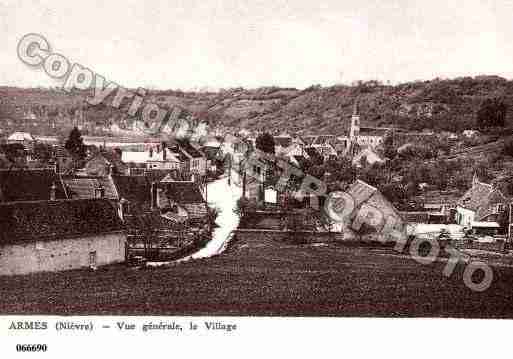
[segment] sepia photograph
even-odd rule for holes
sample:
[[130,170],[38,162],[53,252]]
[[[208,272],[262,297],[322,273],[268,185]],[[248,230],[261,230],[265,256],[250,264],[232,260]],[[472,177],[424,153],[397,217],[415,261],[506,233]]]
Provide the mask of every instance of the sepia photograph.
[[513,53],[512,2],[476,0],[457,3],[397,0],[325,1],[290,0],[142,1],[80,1],[0,0],[0,297],[1,335],[15,340],[5,352],[51,352],[55,342],[22,340],[19,332],[79,333],[134,332],[147,337],[154,333],[224,333],[226,341],[257,322],[303,328],[329,323],[351,332],[352,325],[385,327],[430,324],[431,331],[458,323],[459,328],[505,326],[513,316]]

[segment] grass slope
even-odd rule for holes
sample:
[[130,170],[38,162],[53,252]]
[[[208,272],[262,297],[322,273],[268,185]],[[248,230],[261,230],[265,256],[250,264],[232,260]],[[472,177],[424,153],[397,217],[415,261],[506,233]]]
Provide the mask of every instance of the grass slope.
[[513,318],[513,305],[510,294],[513,283],[513,271],[509,268],[494,268],[495,279],[491,288],[482,293],[471,292],[463,283],[461,267],[448,279],[442,273],[445,262],[422,266],[409,258],[396,255],[390,249],[352,248],[332,245],[323,247],[295,246],[263,241],[239,241],[229,252],[217,257],[179,264],[166,268],[146,270],[114,266],[91,272],[83,270],[58,273],[44,273],[24,276],[0,277],[0,314],[120,314],[171,315],[272,315],[317,316],[363,316],[408,317],[412,316],[492,318]]

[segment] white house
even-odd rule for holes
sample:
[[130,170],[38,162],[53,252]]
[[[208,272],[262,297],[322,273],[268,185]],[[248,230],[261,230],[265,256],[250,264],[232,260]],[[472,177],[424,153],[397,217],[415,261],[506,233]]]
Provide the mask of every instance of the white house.
[[506,210],[508,201],[502,192],[497,188],[490,184],[483,183],[474,175],[472,186],[460,199],[457,204],[456,211],[456,222],[459,224],[468,228],[482,227],[481,222],[491,222],[498,225],[499,218],[502,212]]

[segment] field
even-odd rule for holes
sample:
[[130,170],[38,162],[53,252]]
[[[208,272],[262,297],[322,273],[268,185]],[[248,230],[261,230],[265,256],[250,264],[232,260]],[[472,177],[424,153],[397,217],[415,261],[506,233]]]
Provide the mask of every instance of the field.
[[313,245],[295,246],[275,242],[240,239],[227,253],[216,257],[175,264],[169,267],[152,269],[131,268],[121,265],[107,267],[94,272],[84,270],[11,277],[0,277],[0,314],[49,314],[70,315],[74,314],[151,315],[258,315],[329,316],[436,317],[513,318],[513,304],[511,300],[511,289],[513,285],[513,269],[509,267],[494,268],[494,282],[488,290],[481,293],[473,292],[464,285],[460,266],[449,279],[442,274],[445,262],[437,262],[431,265],[421,265],[406,256],[395,254],[391,249],[354,247],[335,245],[317,246]]

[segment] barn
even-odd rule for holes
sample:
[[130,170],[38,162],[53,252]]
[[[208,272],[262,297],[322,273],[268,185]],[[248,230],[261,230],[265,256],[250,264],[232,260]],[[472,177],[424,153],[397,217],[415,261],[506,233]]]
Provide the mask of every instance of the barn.
[[108,199],[78,199],[74,200],[36,201],[8,202],[0,203],[0,275],[8,275],[25,274],[46,271],[58,271],[82,268],[94,268],[108,264],[121,262],[125,261],[125,252],[126,236],[115,206]]

